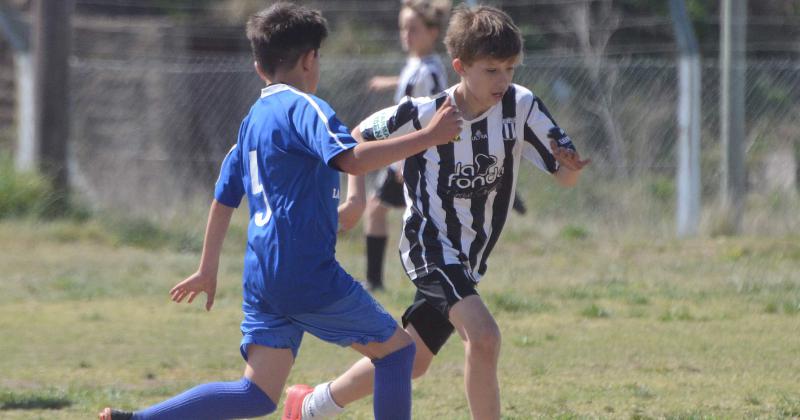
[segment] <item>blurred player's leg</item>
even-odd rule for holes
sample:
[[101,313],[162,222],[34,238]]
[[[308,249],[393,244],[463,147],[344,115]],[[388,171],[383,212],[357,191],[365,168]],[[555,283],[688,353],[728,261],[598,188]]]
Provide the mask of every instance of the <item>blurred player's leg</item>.
[[367,267],[366,277],[368,290],[378,290],[383,289],[383,266],[388,234],[386,219],[386,215],[391,208],[403,208],[405,204],[403,181],[398,171],[390,166],[380,173],[377,178],[375,193],[368,202],[365,212],[365,224]]
[[369,290],[378,290],[383,288],[383,266],[388,234],[387,233],[386,218],[389,208],[383,205],[378,197],[374,196],[367,202],[365,213],[365,225],[367,265],[366,274],[367,286]]
[[522,215],[526,214],[527,210],[526,204],[525,203],[519,195],[520,194],[516,193],[515,192],[514,199],[512,206],[512,209],[519,214]]

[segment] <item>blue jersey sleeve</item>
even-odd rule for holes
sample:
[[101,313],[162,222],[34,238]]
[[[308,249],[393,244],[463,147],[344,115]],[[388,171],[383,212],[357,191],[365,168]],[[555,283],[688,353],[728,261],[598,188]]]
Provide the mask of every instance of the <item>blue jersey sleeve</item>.
[[338,119],[330,106],[322,100],[304,94],[304,101],[300,101],[297,112],[293,113],[293,123],[307,150],[324,161],[327,165],[331,167],[331,160],[340,153],[356,146],[357,142],[351,135],[349,129]]
[[215,200],[229,207],[236,208],[240,205],[242,198],[245,193],[243,182],[242,161],[242,155],[239,149],[238,145],[234,145],[228,153],[223,161],[218,179],[215,186]]

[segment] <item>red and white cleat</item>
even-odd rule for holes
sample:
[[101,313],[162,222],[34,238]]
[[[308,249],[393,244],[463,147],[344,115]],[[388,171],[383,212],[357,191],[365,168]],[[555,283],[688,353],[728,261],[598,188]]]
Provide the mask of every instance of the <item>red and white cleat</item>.
[[314,388],[303,384],[297,384],[289,387],[286,391],[287,395],[281,420],[303,420],[302,413],[303,405],[305,398],[313,392]]

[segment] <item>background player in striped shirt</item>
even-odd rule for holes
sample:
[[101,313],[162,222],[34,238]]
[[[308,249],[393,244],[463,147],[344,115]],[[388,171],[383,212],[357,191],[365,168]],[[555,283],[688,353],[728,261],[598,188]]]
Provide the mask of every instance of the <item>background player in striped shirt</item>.
[[247,195],[250,217],[242,281],[244,314],[240,352],[246,363],[243,377],[238,381],[205,383],[163,402],[134,413],[105,409],[98,415],[102,420],[203,419],[211,420],[259,417],[274,411],[305,332],[337,345],[352,347],[375,362],[375,418],[406,420],[411,416],[411,370],[416,346],[409,336],[357,281],[344,271],[335,258],[337,214],[360,216],[365,201],[363,183],[348,189],[349,200],[339,209],[339,171],[360,175],[447,141],[460,132],[460,118],[454,107],[444,106],[431,128],[393,141],[358,144],[327,103],[313,95],[319,81],[319,46],[327,34],[326,22],[319,12],[289,3],[278,3],[248,19],[247,32],[254,53],[256,72],[267,84],[241,124],[238,140],[223,162],[210,211],[199,270],[170,290],[173,302],[192,301],[201,291],[207,294],[206,310],[210,310],[214,300],[221,247],[234,210]]
[[[481,6],[476,8],[459,8],[454,12],[445,41],[461,82],[434,98],[408,99],[394,107],[378,112],[362,122],[355,136],[368,140],[383,140],[425,128],[438,108],[454,100],[464,117],[464,126],[457,141],[434,147],[406,159],[403,167],[407,202],[400,253],[403,265],[417,289],[415,299],[402,318],[418,349],[412,374],[416,378],[425,373],[435,355],[456,329],[465,347],[465,389],[473,419],[500,419],[500,402],[497,368],[501,340],[499,328],[475,288],[487,269],[487,259],[498,239],[512,203],[520,161],[523,157],[545,172],[552,174],[559,185],[571,186],[577,183],[580,172],[590,161],[581,159],[570,139],[556,123],[539,98],[526,88],[512,83],[515,68],[521,60],[522,40],[518,29],[506,14],[492,7]],[[370,393],[373,368],[368,360],[362,359],[332,383],[318,385],[305,401],[315,413],[332,411]],[[305,420],[324,416],[307,416]]]
[[[369,89],[373,91],[395,89],[394,102],[399,103],[404,97],[425,97],[440,93],[447,85],[447,75],[441,59],[435,50],[436,42],[446,26],[451,4],[450,0],[403,0],[399,18],[399,29],[402,48],[408,55],[406,63],[399,77],[395,76],[376,76],[369,81]],[[383,265],[388,235],[386,216],[390,208],[402,208],[406,205],[403,195],[402,164],[398,163],[389,166],[377,176],[374,195],[368,200],[365,213],[366,271],[367,287],[371,290],[379,290],[383,288]]]

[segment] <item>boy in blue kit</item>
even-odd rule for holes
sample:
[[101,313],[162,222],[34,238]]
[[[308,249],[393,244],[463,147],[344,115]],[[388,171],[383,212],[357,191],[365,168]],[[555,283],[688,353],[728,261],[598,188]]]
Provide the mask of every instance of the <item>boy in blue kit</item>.
[[192,301],[201,291],[207,294],[206,310],[213,306],[220,250],[233,212],[246,194],[250,212],[243,276],[243,311],[241,352],[246,364],[242,380],[203,384],[161,403],[133,413],[105,408],[99,415],[101,420],[134,419],[222,419],[259,417],[274,412],[305,331],[329,342],[351,347],[368,357],[375,364],[374,411],[376,419],[409,419],[411,411],[411,369],[415,351],[414,343],[389,315],[334,259],[338,215],[346,227],[352,225],[364,208],[363,177],[351,178],[347,201],[339,208],[339,170],[357,176],[453,139],[460,130],[460,114],[449,104],[438,112],[430,128],[386,142],[357,143],[326,102],[313,96],[319,80],[319,47],[327,32],[326,21],[317,11],[289,3],[279,3],[249,18],[246,31],[254,53],[256,73],[268,84],[241,124],[238,140],[224,160],[212,202],[199,270],[170,290],[173,302]]

